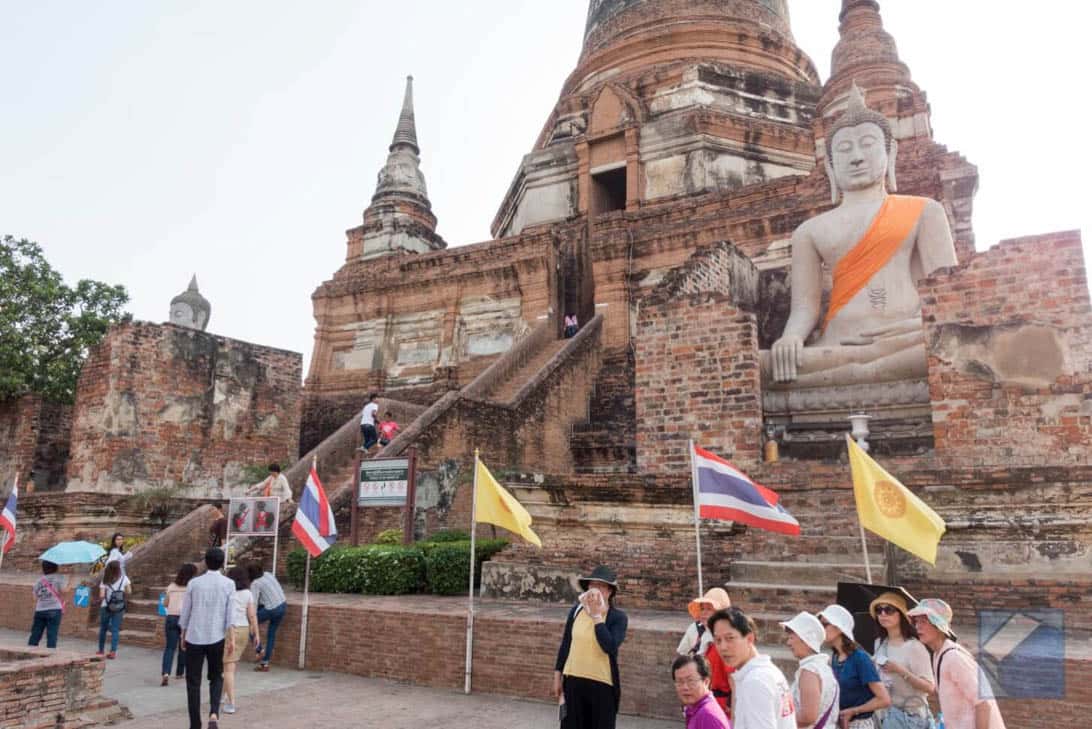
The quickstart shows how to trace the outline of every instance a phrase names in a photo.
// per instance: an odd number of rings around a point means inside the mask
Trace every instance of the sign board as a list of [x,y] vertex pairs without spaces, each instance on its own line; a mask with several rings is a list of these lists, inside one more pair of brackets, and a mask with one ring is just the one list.
[[253,497],[231,497],[228,513],[229,529],[231,536],[261,537],[273,537],[277,535],[279,523],[279,497],[267,497],[263,496]]
[[360,507],[383,506],[405,506],[409,487],[410,473],[410,458],[362,459],[359,465],[358,497],[357,502]]

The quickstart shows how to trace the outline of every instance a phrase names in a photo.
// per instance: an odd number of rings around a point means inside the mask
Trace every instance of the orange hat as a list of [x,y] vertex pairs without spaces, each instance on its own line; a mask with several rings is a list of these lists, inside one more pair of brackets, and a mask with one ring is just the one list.
[[731,602],[728,593],[721,587],[709,589],[703,597],[696,598],[688,604],[688,611],[695,620],[699,619],[702,605],[707,604],[711,606],[715,610],[725,609],[731,607]]

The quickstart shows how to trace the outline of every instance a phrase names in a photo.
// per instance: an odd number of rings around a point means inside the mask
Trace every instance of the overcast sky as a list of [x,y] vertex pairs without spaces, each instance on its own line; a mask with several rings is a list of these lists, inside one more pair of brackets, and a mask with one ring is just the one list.
[[[579,54],[587,0],[326,0],[308,3],[273,0],[105,0],[101,2],[0,0],[0,232],[37,240],[66,279],[93,278],[128,287],[134,317],[159,322],[167,318],[169,300],[197,273],[202,292],[213,303],[210,332],[305,353],[305,375],[315,329],[309,295],[345,261],[345,230],[360,223],[396,124],[406,73],[415,75],[417,123],[425,173],[440,234],[453,246],[482,241],[522,157],[532,146]],[[932,105],[935,139],[979,166],[981,178],[974,219],[980,250],[1007,237],[1075,228],[1090,229],[1086,9],[1072,0],[1041,0],[1033,5],[975,0],[887,0],[881,3],[887,28]],[[826,79],[837,34],[838,0],[791,0],[794,36]]]

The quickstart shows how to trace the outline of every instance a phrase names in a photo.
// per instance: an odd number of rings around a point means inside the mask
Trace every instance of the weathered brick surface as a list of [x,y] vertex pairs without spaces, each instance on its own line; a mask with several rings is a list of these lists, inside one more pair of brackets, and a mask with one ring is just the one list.
[[1092,308],[1079,232],[1072,232],[1005,241],[956,268],[941,272],[922,282],[923,311],[929,355],[929,380],[936,448],[948,461],[972,465],[1043,465],[1088,464],[1092,449]]
[[102,697],[104,663],[102,658],[71,653],[29,648],[0,648],[0,729],[76,729],[97,720],[104,722],[125,717],[128,712],[115,702]]
[[636,376],[637,464],[639,471],[657,473],[685,471],[689,464],[688,440],[711,449],[744,465],[758,461],[760,445],[758,435],[762,424],[761,385],[758,352],[757,319],[753,311],[759,299],[759,274],[748,258],[736,246],[721,242],[698,250],[685,264],[671,271],[642,302],[635,340]]
[[18,527],[16,545],[4,558],[4,567],[37,571],[39,567],[36,556],[58,542],[80,540],[105,543],[115,531],[130,537],[144,536],[149,537],[186,516],[205,503],[198,499],[152,499],[137,495],[129,496],[81,492],[77,493],[20,495],[17,510]]
[[68,469],[68,491],[107,491],[129,493],[154,487],[186,487],[180,495],[221,495],[225,488],[244,483],[243,466],[294,461],[298,446],[301,355],[169,325],[134,322],[115,326],[89,356],[81,372],[72,427],[72,449]]
[[36,395],[26,395],[21,397],[0,401],[0,464],[0,492],[7,493],[17,474],[25,494],[31,482],[36,490],[49,490],[63,488],[64,472],[67,460],[72,409],[70,405],[45,401]]

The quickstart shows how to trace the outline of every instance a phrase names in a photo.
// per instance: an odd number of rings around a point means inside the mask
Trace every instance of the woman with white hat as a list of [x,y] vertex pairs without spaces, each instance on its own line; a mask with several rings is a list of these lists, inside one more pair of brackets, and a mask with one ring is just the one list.
[[849,729],[876,729],[873,712],[891,706],[891,699],[869,655],[856,644],[853,633],[854,623],[852,614],[841,605],[829,605],[817,616],[824,628],[826,643],[833,648],[831,667],[839,686],[840,724]]
[[834,729],[838,723],[839,707],[839,688],[830,666],[830,657],[821,652],[825,636],[823,625],[813,614],[801,612],[789,621],[780,623],[787,635],[786,644],[800,663],[791,686],[796,711],[796,723],[802,729]]
[[869,610],[878,627],[878,634],[873,655],[883,683],[889,690],[893,706],[882,712],[879,723],[883,729],[927,729],[933,724],[927,697],[934,689],[930,658],[927,648],[919,641],[909,619],[907,602],[904,596],[895,592],[884,592],[871,602]]

